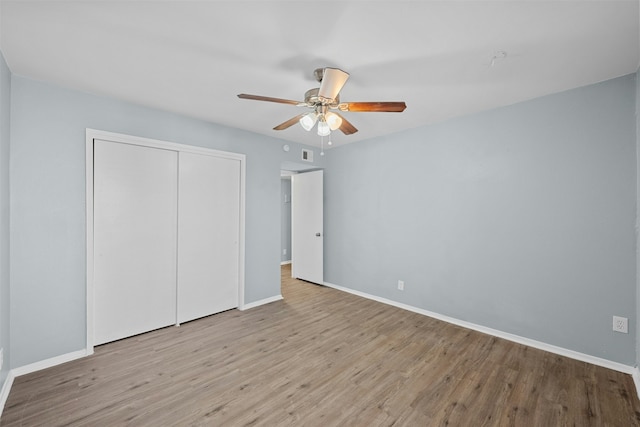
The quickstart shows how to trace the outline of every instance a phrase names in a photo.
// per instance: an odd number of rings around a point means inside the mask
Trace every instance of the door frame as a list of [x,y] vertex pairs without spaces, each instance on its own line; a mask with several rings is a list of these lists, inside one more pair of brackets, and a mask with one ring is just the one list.
[[240,161],[240,179],[239,236],[238,255],[239,259],[238,268],[238,307],[241,311],[245,305],[244,297],[245,275],[245,196],[246,174],[246,156],[242,154],[222,151],[172,142],[134,136],[86,128],[86,135],[86,269],[86,355],[94,354],[94,226],[94,138],[114,142],[168,150],[173,151],[207,155]]

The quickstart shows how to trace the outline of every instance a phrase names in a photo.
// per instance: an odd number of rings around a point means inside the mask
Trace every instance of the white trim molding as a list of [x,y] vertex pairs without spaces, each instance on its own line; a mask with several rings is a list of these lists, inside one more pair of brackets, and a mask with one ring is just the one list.
[[292,263],[292,261],[290,260],[286,261],[282,261],[280,265],[282,266],[283,265],[287,265]]
[[[324,282],[325,286],[355,295],[433,318],[493,336],[556,354],[628,374],[632,375],[636,384],[637,390],[640,382],[640,373],[637,368],[627,365],[557,346],[527,338],[458,319],[412,306],[337,285],[328,282]],[[635,372],[639,372],[637,380]]]
[[12,387],[15,378],[19,376],[42,370],[68,362],[85,357],[91,354],[88,350],[85,349],[65,354],[16,368],[10,370],[0,392],[0,416],[1,416]]
[[13,382],[15,378],[13,371],[9,371],[4,383],[0,392],[0,417],[3,411],[11,389]]
[[637,366],[633,368],[632,376],[636,389],[637,394],[640,399],[640,370],[638,366]]
[[72,352],[37,362],[12,369],[10,372],[16,377],[45,369],[88,356],[90,353],[86,350],[77,350],[79,351]]
[[239,309],[241,311],[247,310],[253,308],[266,304],[281,300],[283,299],[283,298],[282,294],[267,298],[250,303],[242,305]]

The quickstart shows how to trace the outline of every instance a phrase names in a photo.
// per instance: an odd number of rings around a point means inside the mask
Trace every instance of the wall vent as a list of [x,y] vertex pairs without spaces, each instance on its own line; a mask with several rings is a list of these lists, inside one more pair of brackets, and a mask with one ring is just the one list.
[[313,152],[312,150],[302,149],[302,160],[308,162],[313,162]]

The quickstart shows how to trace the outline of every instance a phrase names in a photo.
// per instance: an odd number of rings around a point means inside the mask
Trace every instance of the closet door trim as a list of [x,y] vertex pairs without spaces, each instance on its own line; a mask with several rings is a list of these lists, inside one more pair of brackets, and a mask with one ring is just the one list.
[[238,266],[238,306],[240,310],[244,309],[245,257],[245,192],[246,158],[245,154],[240,154],[152,139],[86,128],[86,135],[86,355],[93,354],[94,350],[94,235],[93,225],[94,221],[94,178],[94,140],[98,139],[120,143],[136,145],[180,152],[199,154],[237,160],[240,162],[240,188]]

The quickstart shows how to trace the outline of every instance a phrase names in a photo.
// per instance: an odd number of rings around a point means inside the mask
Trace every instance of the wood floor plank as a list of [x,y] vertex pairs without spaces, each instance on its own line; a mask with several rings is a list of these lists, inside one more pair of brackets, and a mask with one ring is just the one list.
[[290,266],[283,266],[282,300],[242,312],[232,310],[185,324],[156,331],[97,347],[93,356],[16,378],[0,421],[0,426],[227,426],[436,426],[440,425],[507,426],[640,426],[640,405],[631,376],[497,338],[349,294],[290,278]]

